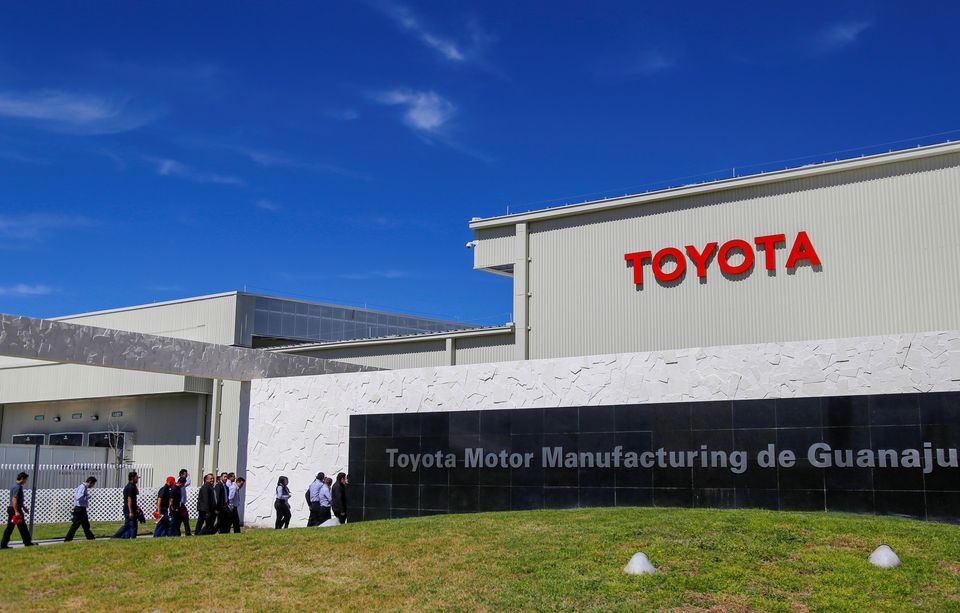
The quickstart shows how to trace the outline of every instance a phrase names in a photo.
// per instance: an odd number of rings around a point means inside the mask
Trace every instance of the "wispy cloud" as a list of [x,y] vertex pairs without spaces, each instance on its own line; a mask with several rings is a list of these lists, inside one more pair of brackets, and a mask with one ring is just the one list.
[[49,163],[45,160],[25,155],[17,151],[11,150],[0,150],[0,159],[19,163],[30,164],[45,165]]
[[678,55],[658,47],[649,47],[643,49],[620,52],[600,64],[596,70],[597,76],[627,79],[649,77],[675,69],[679,65]]
[[413,35],[423,44],[437,52],[445,59],[455,62],[463,62],[467,60],[467,54],[457,42],[450,38],[435,33],[427,29],[420,18],[414,15],[410,8],[399,3],[387,1],[376,2],[377,7],[397,24],[403,30]]
[[342,109],[329,109],[326,111],[326,115],[331,118],[340,121],[352,121],[359,118],[359,113],[355,109],[349,108],[344,108]]
[[279,211],[282,207],[274,201],[266,199],[260,199],[255,202],[255,206],[261,209],[266,211],[275,212]]
[[266,167],[282,167],[331,173],[349,177],[366,179],[368,175],[335,165],[314,161],[302,160],[286,154],[274,151],[247,147],[233,146],[226,147],[245,157],[257,164]]
[[41,241],[60,231],[75,230],[95,226],[96,222],[87,218],[57,214],[35,213],[34,214],[18,215],[12,216],[0,214],[0,240],[6,243],[17,243]]
[[390,269],[380,270],[366,271],[354,273],[343,273],[336,275],[338,278],[346,280],[359,280],[382,279],[392,280],[412,278],[416,278],[422,276],[418,273],[413,271]]
[[873,25],[873,20],[861,20],[857,21],[850,21],[838,22],[828,25],[817,34],[813,42],[814,51],[822,53],[839,49],[855,43],[860,38],[861,34]]
[[21,283],[19,284],[4,286],[0,286],[0,297],[11,297],[18,298],[23,297],[42,296],[51,294],[55,292],[55,288],[46,285],[34,284],[25,284]]
[[81,134],[108,134],[134,130],[155,120],[161,114],[155,110],[135,109],[130,97],[107,97],[90,94],[66,92],[55,90],[43,90],[29,93],[0,92],[0,118],[28,122],[53,131]]
[[376,95],[374,99],[384,105],[397,106],[403,108],[403,122],[409,127],[418,133],[435,134],[444,128],[456,113],[456,107],[448,100],[432,91],[392,90]]
[[481,67],[501,76],[500,72],[483,60],[483,52],[496,38],[484,30],[476,20],[467,20],[466,31],[457,37],[438,32],[430,27],[423,18],[418,15],[408,6],[392,0],[373,0],[372,4],[383,14],[396,24],[399,29],[409,34],[444,60],[456,64],[470,64]]
[[208,183],[224,185],[242,186],[246,183],[238,177],[234,176],[196,170],[189,166],[176,160],[163,158],[148,158],[156,167],[156,173],[161,176],[167,176],[180,178],[199,183]]

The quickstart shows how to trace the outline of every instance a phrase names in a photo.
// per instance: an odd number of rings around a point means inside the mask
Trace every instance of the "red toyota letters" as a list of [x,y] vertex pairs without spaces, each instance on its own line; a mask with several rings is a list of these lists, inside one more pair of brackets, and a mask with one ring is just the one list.
[[[722,272],[731,275],[741,274],[749,270],[754,264],[756,258],[752,243],[741,239],[731,239],[719,246],[717,242],[709,242],[701,250],[693,245],[686,245],[684,249],[694,266],[698,277],[705,278],[710,261],[715,252],[718,264]],[[624,254],[624,259],[633,265],[633,280],[636,285],[643,285],[643,269],[645,261],[650,261],[654,275],[659,281],[668,282],[682,278],[686,271],[686,259],[682,251],[675,247],[666,247],[653,254],[650,250]],[[820,265],[820,260],[807,233],[801,230],[796,236],[785,266],[788,270],[794,268],[802,261],[806,261],[813,265]],[[767,270],[776,270],[776,244],[786,242],[785,234],[776,234],[755,237],[753,243],[763,248],[764,254],[764,265]],[[736,265],[729,262],[731,252],[741,251],[744,260]],[[675,261],[675,267],[667,273],[664,269],[665,261]]]

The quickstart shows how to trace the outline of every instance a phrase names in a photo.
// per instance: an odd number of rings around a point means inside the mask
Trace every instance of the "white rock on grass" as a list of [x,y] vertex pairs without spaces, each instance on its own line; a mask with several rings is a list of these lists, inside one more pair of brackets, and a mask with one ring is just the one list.
[[637,575],[652,574],[657,572],[657,570],[651,563],[647,555],[642,552],[635,553],[624,568],[624,572],[628,574]]
[[337,517],[331,517],[331,518],[321,523],[319,526],[324,528],[327,527],[339,526],[341,524]]
[[894,568],[901,565],[901,560],[893,550],[887,544],[882,544],[873,551],[869,557],[870,563],[881,568]]

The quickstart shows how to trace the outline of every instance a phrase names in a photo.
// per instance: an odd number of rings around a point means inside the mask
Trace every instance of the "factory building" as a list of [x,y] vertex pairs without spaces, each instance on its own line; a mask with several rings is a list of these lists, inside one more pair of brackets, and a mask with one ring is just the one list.
[[[246,441],[240,441],[242,385],[232,381],[6,358],[0,358],[0,443],[5,444],[35,444],[78,447],[106,447],[104,461],[114,462],[118,450],[126,462],[153,465],[156,479],[185,467],[198,474],[219,469],[240,469]],[[463,329],[467,324],[241,292],[231,292],[54,318],[59,321],[232,346],[256,348],[314,342],[340,342],[353,339],[429,333]]]
[[[68,317],[67,321],[347,362],[380,370],[254,380],[248,385],[214,380],[7,360],[0,367],[1,439],[24,435],[103,431],[114,425],[134,436],[133,459],[169,472],[183,464],[199,472],[236,466],[248,474],[247,517],[254,524],[271,525],[274,485],[281,474],[301,493],[316,472],[349,469],[355,520],[446,512],[638,504],[877,512],[959,521],[960,498],[960,307],[960,143],[947,143],[534,211],[470,220],[475,269],[505,277],[503,291],[512,295],[513,319],[501,326],[483,327],[240,293],[232,293]],[[297,495],[293,517],[305,516]]]

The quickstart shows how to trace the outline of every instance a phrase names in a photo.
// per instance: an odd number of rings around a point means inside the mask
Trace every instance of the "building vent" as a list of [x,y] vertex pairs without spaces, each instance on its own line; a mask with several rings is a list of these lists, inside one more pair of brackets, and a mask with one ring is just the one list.
[[76,432],[68,432],[64,433],[54,433],[49,436],[49,444],[55,446],[73,446],[78,447],[84,445],[84,433]]

